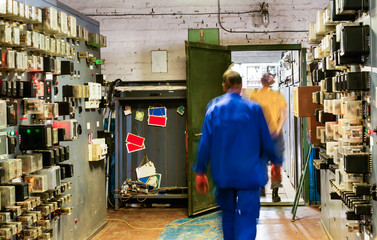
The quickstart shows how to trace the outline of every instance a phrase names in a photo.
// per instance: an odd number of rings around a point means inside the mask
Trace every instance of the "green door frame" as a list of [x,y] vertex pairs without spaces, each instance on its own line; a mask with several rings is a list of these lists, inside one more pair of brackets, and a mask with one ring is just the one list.
[[[302,71],[301,72],[301,86],[307,86],[307,76],[306,71],[307,73],[306,62],[306,48],[303,48],[301,44],[267,44],[263,45],[229,45],[227,46],[230,51],[264,51],[287,50],[296,50],[300,51],[301,67]],[[306,118],[301,118],[301,137],[300,142],[303,149],[301,153],[301,162],[303,165],[303,160],[305,155],[309,148],[309,144],[307,140],[307,123]],[[303,195],[304,193],[304,199],[305,203],[309,203],[310,196],[309,195],[310,191],[309,186],[309,176],[308,169],[305,175],[304,188]]]

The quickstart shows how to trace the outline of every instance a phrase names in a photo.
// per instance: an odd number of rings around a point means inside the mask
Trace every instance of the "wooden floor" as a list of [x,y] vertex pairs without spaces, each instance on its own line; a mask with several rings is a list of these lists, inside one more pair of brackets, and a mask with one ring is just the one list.
[[[160,236],[167,224],[175,220],[187,217],[187,209],[181,208],[123,208],[118,211],[108,210],[108,215],[109,223],[92,239],[99,240],[136,240],[141,239],[145,240],[156,239]],[[297,214],[298,221],[291,223],[291,207],[262,207],[259,221],[257,240],[278,240],[287,239],[292,240],[296,239],[305,240],[329,240],[322,228],[320,222],[320,212],[316,209],[309,207],[299,207]],[[201,239],[200,236],[194,236],[190,239]]]

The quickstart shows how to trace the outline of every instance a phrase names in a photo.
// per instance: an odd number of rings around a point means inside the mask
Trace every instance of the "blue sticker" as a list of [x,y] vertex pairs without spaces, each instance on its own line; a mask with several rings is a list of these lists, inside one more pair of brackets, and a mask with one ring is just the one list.
[[166,108],[164,107],[150,107],[148,110],[148,114],[151,116],[166,116]]

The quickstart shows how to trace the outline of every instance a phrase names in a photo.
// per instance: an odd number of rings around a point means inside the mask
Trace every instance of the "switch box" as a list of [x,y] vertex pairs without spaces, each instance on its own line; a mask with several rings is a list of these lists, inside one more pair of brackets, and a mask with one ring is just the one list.
[[20,150],[24,150],[45,149],[49,147],[52,147],[52,126],[50,125],[20,125],[19,129],[20,135]]
[[88,151],[89,161],[95,161],[102,160],[106,158],[108,148],[106,142],[105,138],[100,138],[98,139],[92,139],[92,144],[89,144],[88,147]]

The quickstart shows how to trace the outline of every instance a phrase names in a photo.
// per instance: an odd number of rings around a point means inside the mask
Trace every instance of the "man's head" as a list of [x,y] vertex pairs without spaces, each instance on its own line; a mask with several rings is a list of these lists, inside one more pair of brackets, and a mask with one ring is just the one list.
[[261,79],[261,82],[264,87],[266,87],[270,86],[275,83],[274,76],[270,73],[267,73],[263,74],[263,75]]
[[232,70],[228,70],[226,71],[225,71],[222,78],[223,80],[222,87],[223,85],[223,91],[225,92],[229,90],[230,89],[241,89],[242,87],[242,79],[238,72]]

